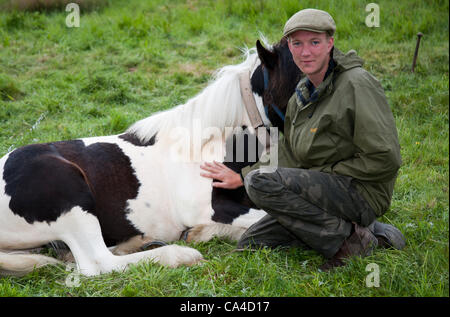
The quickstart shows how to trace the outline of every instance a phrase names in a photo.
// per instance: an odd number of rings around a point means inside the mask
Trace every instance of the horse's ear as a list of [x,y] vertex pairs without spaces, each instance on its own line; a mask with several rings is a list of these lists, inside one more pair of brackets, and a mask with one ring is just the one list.
[[258,55],[262,63],[263,64],[269,68],[272,69],[276,66],[277,62],[278,56],[277,54],[271,51],[266,49],[260,42],[261,41],[257,40],[256,45]]

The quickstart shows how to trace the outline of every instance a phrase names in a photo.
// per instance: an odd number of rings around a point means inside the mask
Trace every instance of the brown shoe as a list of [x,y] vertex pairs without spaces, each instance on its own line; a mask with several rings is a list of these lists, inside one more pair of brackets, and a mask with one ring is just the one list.
[[353,256],[359,256],[364,257],[371,254],[373,250],[378,244],[378,240],[374,235],[368,228],[364,227],[354,224],[354,231],[343,243],[341,247],[336,254],[319,268],[322,271],[327,271],[333,268],[342,266],[346,265],[345,260],[346,259]]
[[368,227],[378,239],[378,246],[386,248],[392,248],[396,249],[401,250],[405,247],[406,243],[406,239],[399,229],[392,225],[379,222],[380,221],[375,221],[370,225]]

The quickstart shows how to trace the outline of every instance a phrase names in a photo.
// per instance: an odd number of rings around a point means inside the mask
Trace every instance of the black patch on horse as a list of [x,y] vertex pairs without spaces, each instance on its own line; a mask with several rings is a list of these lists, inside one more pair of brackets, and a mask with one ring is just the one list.
[[3,177],[6,183],[5,190],[6,194],[11,196],[10,207],[14,214],[21,216],[29,223],[37,221],[50,223],[66,212],[77,206],[94,215],[99,219],[104,239],[107,245],[113,245],[135,235],[142,234],[126,218],[127,200],[136,198],[140,184],[135,175],[129,159],[116,144],[106,143],[95,143],[86,147],[82,141],[75,140],[25,146],[12,152],[5,163]]
[[134,145],[139,146],[144,146],[142,147],[150,146],[154,145],[156,141],[156,134],[151,137],[147,142],[142,142],[135,134],[131,133],[126,133],[118,136],[120,138]]
[[259,65],[253,73],[251,79],[251,83],[252,91],[262,97],[264,93],[264,77],[261,64]]
[[234,190],[230,190],[218,188],[214,188],[212,192],[212,207],[214,211],[214,215],[212,216],[212,220],[218,222],[227,224],[231,224],[236,218],[249,212],[250,208],[257,208],[250,200],[247,195],[244,186]]
[[92,212],[95,206],[93,195],[79,170],[74,166],[66,163],[62,160],[55,147],[49,144],[38,144],[20,148],[11,153],[6,162],[4,168],[3,178],[6,182],[5,193],[11,197],[9,206],[13,213],[22,217],[29,223],[46,221],[47,222],[55,221],[60,215],[78,205],[84,210]]
[[[249,198],[244,187],[240,187],[232,190],[228,189],[216,188],[214,187],[212,191],[212,206],[214,213],[211,220],[222,223],[230,224],[238,217],[249,212],[250,208],[257,208],[255,204]],[[231,138],[226,142],[228,143],[227,148],[231,148],[229,144],[231,142],[233,153],[228,153],[223,163],[225,165],[239,174],[242,168],[256,162],[249,159],[249,149],[257,151],[251,155],[258,160],[263,148],[257,140],[256,136],[249,134],[245,127],[243,127],[242,133],[233,134]],[[238,154],[237,150],[243,150],[243,153]],[[253,145],[250,148],[249,144]]]

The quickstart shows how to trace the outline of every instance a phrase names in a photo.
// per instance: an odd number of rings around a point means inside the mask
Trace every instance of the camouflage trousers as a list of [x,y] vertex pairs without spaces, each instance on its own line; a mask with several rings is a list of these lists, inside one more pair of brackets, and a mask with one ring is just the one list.
[[265,210],[268,214],[248,229],[243,235],[238,243],[238,248],[258,247],[297,246],[311,248],[322,254],[326,258],[332,257],[339,249],[346,238],[350,236],[354,222],[364,227],[368,226],[376,219],[376,215],[370,206],[354,187],[351,177],[329,174],[310,170],[291,168],[278,168],[274,173],[261,173],[257,170],[251,172],[245,177],[244,184],[247,192],[252,201],[260,208]]

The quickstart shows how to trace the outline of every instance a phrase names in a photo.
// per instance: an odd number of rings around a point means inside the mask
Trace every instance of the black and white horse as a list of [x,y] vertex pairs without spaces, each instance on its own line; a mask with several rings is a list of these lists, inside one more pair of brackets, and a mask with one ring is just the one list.
[[[246,60],[240,64],[227,66],[218,71],[214,80],[200,93],[185,104],[155,114],[134,124],[124,134],[24,146],[9,153],[0,159],[0,274],[23,274],[43,265],[57,263],[56,259],[38,254],[23,252],[59,239],[70,248],[81,274],[92,275],[125,269],[128,264],[144,260],[149,260],[171,267],[196,264],[203,256],[195,249],[174,244],[139,252],[139,248],[149,241],[158,240],[169,242],[179,240],[183,232],[189,228],[188,241],[207,241],[214,236],[238,239],[247,228],[265,215],[264,211],[256,209],[246,195],[244,188],[229,190],[213,188],[210,179],[200,177],[202,161],[224,161],[227,140],[233,139],[233,127],[252,127],[252,123],[244,105],[239,78],[248,74],[257,108],[265,125],[283,127],[283,122],[274,105],[283,112],[300,76],[287,47],[286,40],[281,41],[268,50],[257,41],[257,48],[245,51]],[[251,162],[229,161],[227,165],[236,171]]]

